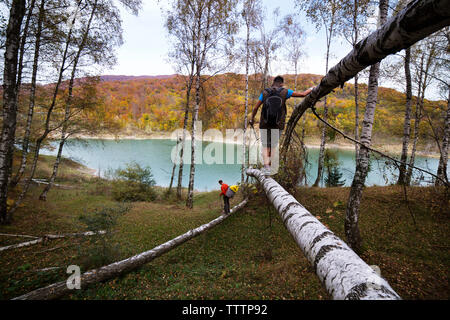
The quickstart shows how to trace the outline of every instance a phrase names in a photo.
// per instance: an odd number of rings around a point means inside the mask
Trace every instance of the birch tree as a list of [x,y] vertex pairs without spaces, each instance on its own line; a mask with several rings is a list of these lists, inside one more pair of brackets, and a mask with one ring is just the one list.
[[[437,172],[437,176],[443,180],[448,182],[448,175],[447,171],[448,165],[448,154],[450,134],[450,28],[448,27],[439,31],[435,34],[437,49],[441,54],[436,61],[436,72],[431,75],[440,91],[440,96],[443,100],[447,99],[447,110],[443,112],[443,123],[439,125],[439,128],[441,133],[440,144],[438,140],[437,142],[440,153],[440,157]],[[442,181],[438,179],[435,180],[435,186],[443,185]]]
[[[33,159],[31,165],[30,174],[25,182],[24,186],[17,199],[12,206],[8,213],[10,219],[24,199],[28,191],[30,185],[33,180],[39,157],[41,145],[42,145],[44,141],[52,130],[51,125],[51,119],[52,113],[56,105],[59,89],[63,80],[64,71],[66,70],[70,46],[73,39],[74,27],[77,17],[77,11],[73,16],[69,16],[67,21],[69,22],[68,27],[68,31],[62,49],[61,61],[58,67],[58,77],[53,92],[51,101],[45,117],[45,121],[43,131],[36,141],[35,145],[35,149],[33,153]],[[76,10],[78,10],[82,0],[78,0]]]
[[31,78],[28,108],[26,124],[25,125],[24,136],[22,140],[22,155],[21,160],[18,171],[11,180],[10,185],[11,188],[14,188],[22,177],[26,167],[27,161],[27,157],[29,149],[29,145],[31,132],[31,127],[34,113],[36,94],[37,73],[38,69],[41,47],[41,42],[42,30],[44,21],[45,7],[45,0],[41,0],[39,8],[37,23],[37,29],[34,38],[34,54],[33,59],[32,74]]
[[404,126],[402,142],[402,148],[401,159],[402,163],[399,168],[399,175],[397,183],[402,185],[406,184],[406,165],[408,152],[408,148],[410,136],[410,130],[412,98],[412,85],[410,65],[411,57],[411,48],[407,48],[405,51],[404,63],[404,67],[406,87],[406,102],[405,109]]
[[[354,176],[347,205],[346,212],[345,224],[344,224],[347,241],[352,249],[358,252],[361,250],[361,238],[359,230],[359,211],[362,194],[369,167],[370,155],[369,150],[365,148],[361,148],[356,159],[356,167]],[[376,62],[370,69],[368,89],[367,100],[361,134],[361,141],[366,147],[371,145],[372,131],[378,92],[378,80],[380,64]],[[388,0],[379,0],[379,7],[378,28],[385,23],[387,19],[388,9]]]
[[415,163],[415,159],[420,133],[420,125],[423,115],[423,108],[426,91],[432,80],[432,76],[436,71],[437,66],[436,61],[439,54],[439,50],[437,50],[436,36],[431,36],[418,44],[416,58],[414,63],[415,73],[415,80],[417,84],[417,95],[415,107],[415,112],[413,132],[413,137],[411,154],[410,156],[408,169],[406,173],[405,182],[406,185],[410,185],[413,175],[412,167]]
[[0,223],[9,223],[11,219],[7,214],[7,201],[9,178],[11,173],[14,147],[17,112],[17,82],[18,54],[20,43],[20,31],[23,18],[25,14],[25,0],[12,0],[8,24],[6,34],[4,62],[3,85],[3,124],[0,139]]
[[[318,100],[330,93],[333,89],[343,85],[344,83],[352,78],[358,73],[370,65],[380,61],[386,57],[399,51],[409,47],[433,33],[449,25],[450,19],[447,14],[450,10],[450,2],[443,0],[413,0],[398,14],[390,19],[387,23],[360,41],[356,47],[350,52],[322,78],[320,84],[313,89],[311,93],[302,100],[294,109],[288,121],[282,143],[281,153],[284,154],[288,148],[292,137],[293,132],[299,120],[307,109],[315,106]],[[420,20],[425,22],[418,27],[416,22]]]
[[236,22],[234,10],[236,4],[236,0],[222,0],[218,1],[208,0],[197,0],[193,1],[187,1],[186,5],[191,8],[189,12],[193,15],[193,24],[190,28],[194,31],[195,47],[195,100],[191,123],[191,158],[188,191],[186,205],[189,209],[193,207],[194,184],[196,157],[195,159],[198,115],[200,106],[200,95],[202,75],[205,70],[210,70],[214,69],[214,64],[219,62],[217,58],[222,57],[227,53],[227,45],[230,38],[236,31]]
[[[40,195],[39,199],[45,201],[48,193],[56,178],[64,146],[67,140],[77,129],[72,120],[75,116],[92,106],[91,98],[88,94],[86,101],[82,102],[79,100],[75,102],[73,94],[76,76],[81,73],[81,69],[80,64],[102,64],[111,65],[115,62],[114,48],[122,44],[122,35],[119,14],[111,5],[110,1],[95,0],[86,7],[84,15],[80,16],[80,31],[75,42],[72,55],[74,56],[70,64],[71,68],[71,73],[67,90],[67,98],[65,99],[64,116],[61,120],[61,136],[56,157],[51,176],[48,183]],[[87,84],[90,80],[85,80],[82,86]],[[97,84],[93,81],[91,81],[92,86]],[[94,28],[95,33],[91,32]]]
[[[444,180],[444,181],[448,181],[447,171],[448,167],[448,154],[450,134],[450,86],[447,87],[448,92],[447,105],[447,109],[445,118],[444,123],[444,130],[442,140],[439,164],[437,171],[437,176]],[[442,181],[441,183],[437,178],[436,180],[435,185],[442,185]]]
[[[371,16],[372,12],[369,0],[345,0],[342,5],[342,19],[340,19],[340,26],[343,32],[344,37],[350,45],[354,48],[360,40],[362,35],[368,31],[367,23],[368,18]],[[354,78],[354,91],[355,113],[355,139],[359,141],[359,90],[358,83],[359,77],[357,73]],[[355,159],[359,150],[359,145],[355,143]]]
[[[284,44],[283,48],[285,51],[287,60],[288,60],[293,68],[294,72],[294,91],[298,90],[297,89],[298,75],[298,66],[301,59],[305,54],[303,48],[305,33],[297,17],[293,15],[288,15],[283,18],[282,23],[282,29],[284,33],[285,44]],[[302,131],[300,142],[303,153],[303,158],[305,163],[307,154],[306,147],[304,142],[305,136],[305,118],[303,118]],[[303,165],[300,180],[302,182],[306,185],[306,172],[305,165]]]
[[244,124],[243,141],[242,152],[244,159],[241,169],[241,184],[245,183],[244,182],[244,171],[248,166],[248,158],[246,154],[246,136],[248,121],[248,111],[249,89],[249,77],[250,55],[250,35],[252,30],[258,26],[261,22],[261,5],[259,0],[243,0],[243,8],[241,14],[242,18],[244,21],[246,33],[245,44],[245,91],[244,114]]
[[[82,0],[72,1],[59,1],[53,2],[49,1],[52,5],[46,10],[42,10],[45,3],[41,2],[40,13],[44,12],[44,19],[47,33],[42,38],[46,38],[46,44],[53,51],[41,60],[46,62],[47,66],[51,65],[56,66],[57,71],[52,93],[44,117],[44,122],[40,127],[40,131],[34,145],[34,149],[30,166],[30,172],[18,197],[7,213],[8,219],[10,221],[14,213],[24,199],[34,176],[39,158],[40,150],[50,133],[64,126],[67,132],[66,118],[59,122],[53,112],[59,107],[58,103],[62,84],[66,77],[65,71],[74,65],[74,61],[80,58],[76,53],[76,47],[82,43],[82,35],[84,28],[77,22],[88,23],[83,17],[90,7],[89,4],[96,3]],[[105,19],[96,32],[98,32],[97,38],[101,37],[111,44],[106,50],[99,50],[99,41],[89,39],[89,53],[92,57],[92,63],[97,64],[103,60],[114,61],[111,56],[112,48],[118,43],[114,40],[117,35],[121,37],[121,28],[107,28],[112,24],[121,23],[118,14],[112,16],[104,13],[98,16]],[[140,5],[140,0],[119,0],[127,9],[136,10]],[[34,104],[34,86],[32,90],[27,125],[31,122]],[[118,13],[117,9],[110,0],[104,0],[103,7]],[[35,49],[35,66],[37,71],[39,57],[36,53],[40,50]],[[73,11],[67,8],[73,4]],[[25,128],[25,136],[30,135]],[[50,36],[55,34],[57,35],[56,39]],[[107,35],[112,32],[112,36]],[[47,69],[47,73],[52,73]],[[28,149],[23,151],[27,153]]]
[[271,64],[274,59],[276,52],[280,49],[282,37],[281,36],[281,27],[278,20],[279,16],[279,8],[277,7],[272,13],[274,27],[269,29],[265,23],[264,24],[265,15],[263,14],[258,27],[259,37],[255,39],[252,44],[253,50],[253,57],[255,69],[256,72],[261,74],[261,91],[262,91],[269,86],[269,81],[268,77],[271,68]]
[[[303,10],[305,10],[307,18],[313,23],[314,23],[317,30],[323,29],[325,31],[326,41],[325,68],[325,74],[328,72],[329,66],[330,51],[331,43],[335,35],[336,29],[340,19],[341,1],[339,0],[325,0],[327,1],[319,0],[296,0],[296,4]],[[323,171],[324,155],[326,140],[326,126],[322,124],[321,136],[321,140],[319,153],[317,177],[313,185],[314,186],[319,186],[323,178]],[[325,96],[324,101],[324,110],[323,117],[326,122],[328,113],[327,99]]]
[[180,200],[182,196],[182,184],[184,164],[184,158],[186,135],[189,117],[192,88],[194,81],[196,49],[195,26],[193,20],[195,16],[192,10],[193,7],[188,5],[187,1],[174,1],[171,6],[166,12],[166,17],[165,26],[168,31],[172,48],[169,54],[170,59],[176,67],[178,73],[183,75],[185,82],[184,120],[183,121],[183,131],[179,147],[180,149],[177,189],[177,198]]

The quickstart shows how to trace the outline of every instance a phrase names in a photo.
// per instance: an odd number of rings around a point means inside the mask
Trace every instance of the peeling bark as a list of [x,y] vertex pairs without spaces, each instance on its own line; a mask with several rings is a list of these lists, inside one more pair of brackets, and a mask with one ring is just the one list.
[[418,41],[446,26],[450,25],[450,2],[446,0],[412,0],[404,9],[378,29],[367,37],[356,44],[355,48],[326,74],[322,79],[319,85],[315,87],[311,93],[299,104],[295,108],[288,122],[283,142],[282,152],[286,151],[291,139],[292,133],[298,121],[306,110],[315,105],[318,100],[328,94],[335,88],[342,85],[361,71],[367,67],[382,60],[387,56],[409,47]]
[[[88,271],[81,275],[81,287],[84,288],[91,284],[107,280],[138,268],[167,252],[223,222],[229,215],[222,215],[217,218],[197,228],[191,230],[150,250],[100,268]],[[67,286],[66,281],[62,281],[33,291],[13,299],[14,300],[34,300],[55,299],[72,292]],[[247,204],[248,200],[246,199],[230,210],[230,214],[234,213],[242,208]]]
[[366,300],[377,299],[400,299],[399,295],[392,289],[385,279],[381,277],[368,265],[349,247],[344,242],[328,229],[305,208],[291,195],[287,192],[273,179],[265,177],[258,169],[248,169],[247,174],[257,179],[262,186],[269,200],[278,212],[286,227],[308,260],[312,264],[317,275],[331,296],[336,300],[349,299],[362,299]]

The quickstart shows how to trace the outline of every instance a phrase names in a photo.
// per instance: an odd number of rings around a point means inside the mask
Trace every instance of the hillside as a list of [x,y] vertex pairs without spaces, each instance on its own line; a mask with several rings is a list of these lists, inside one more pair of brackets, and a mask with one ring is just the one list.
[[[103,102],[95,108],[98,121],[115,121],[119,123],[122,130],[147,132],[164,131],[171,131],[183,126],[185,98],[185,88],[183,76],[172,75],[172,76],[139,77],[119,76],[103,76],[97,90]],[[208,79],[204,84],[199,116],[203,123],[203,129],[215,128],[220,130],[243,127],[245,75],[229,73],[215,76]],[[402,137],[405,99],[405,95],[393,89],[379,87],[379,99],[375,116],[374,131],[375,139],[398,139]],[[328,96],[329,114],[330,122],[348,134],[353,134],[355,117],[354,108],[354,86],[347,82],[343,89],[337,89]],[[439,123],[446,106],[446,101],[425,101],[424,108],[434,122]],[[298,77],[298,90],[304,90],[319,83],[321,75],[301,74]],[[256,102],[260,92],[260,80],[253,74],[250,78],[250,112]],[[311,113],[306,113],[306,130],[307,136],[314,137],[319,133],[318,122]],[[362,122],[367,91],[367,85],[360,84],[360,124]],[[422,139],[431,143],[431,130],[427,121],[423,120],[420,125]],[[284,75],[286,87],[293,88],[294,75]],[[288,104],[288,114],[300,99],[289,99]],[[335,137],[331,131],[329,137],[331,142]],[[412,107],[415,108],[415,96]],[[321,103],[317,106],[320,112]]]

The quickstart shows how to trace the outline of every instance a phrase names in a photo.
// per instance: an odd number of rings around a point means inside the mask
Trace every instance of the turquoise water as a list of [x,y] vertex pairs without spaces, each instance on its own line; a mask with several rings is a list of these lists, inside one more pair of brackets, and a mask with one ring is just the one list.
[[[96,170],[102,177],[108,169],[117,169],[132,161],[136,162],[142,166],[150,166],[157,184],[163,186],[169,186],[172,169],[171,153],[176,141],[168,140],[119,140],[121,141],[89,139],[82,142],[75,140],[68,141],[62,154],[89,167]],[[217,190],[219,186],[217,181],[221,179],[228,184],[237,184],[240,180],[241,164],[197,164],[195,172],[195,189],[201,191]],[[371,170],[366,181],[366,185],[387,185],[396,181],[397,170],[386,165],[384,159],[371,159]],[[335,149],[340,165],[340,169],[346,186],[351,185],[355,167],[354,150]],[[308,160],[310,165],[307,169],[308,184],[312,184],[316,178],[317,170],[318,148],[308,148]],[[416,157],[416,166],[426,169],[433,173],[437,171],[438,159],[434,158]],[[235,161],[240,155],[240,147],[233,145],[223,145],[223,155],[227,147],[227,155],[233,148]],[[183,186],[187,186],[190,165],[185,165],[183,172]],[[425,185],[432,179],[426,174],[420,184]],[[56,150],[43,150],[43,154],[56,154]],[[202,146],[204,151],[210,143],[203,142]],[[415,172],[415,179],[420,178],[420,172]],[[186,150],[189,158],[191,150]]]

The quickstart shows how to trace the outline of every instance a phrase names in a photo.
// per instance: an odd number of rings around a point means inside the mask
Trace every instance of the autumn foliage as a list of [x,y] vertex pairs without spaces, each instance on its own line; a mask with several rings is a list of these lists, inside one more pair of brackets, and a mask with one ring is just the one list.
[[[125,78],[125,80],[103,80],[98,85],[97,90],[101,103],[95,109],[95,113],[99,122],[119,122],[122,129],[142,130],[146,132],[171,131],[182,127],[184,114],[185,84],[185,77],[175,75],[170,77],[156,78]],[[223,130],[243,127],[245,75],[228,73],[211,77],[205,76],[203,80],[200,113],[199,118],[203,122],[203,130],[212,128]],[[374,124],[374,132],[376,136],[391,137],[402,137],[403,128],[405,101],[405,94],[392,89],[380,87],[377,109]],[[353,84],[347,83],[342,89],[337,89],[328,96],[329,112],[329,122],[352,136],[354,130],[355,113],[354,108]],[[425,100],[424,108],[433,120],[439,123],[446,106],[444,101],[433,101]],[[300,74],[298,78],[297,90],[304,90],[319,83],[321,76],[309,74]],[[250,99],[251,107],[255,104],[261,90],[259,75],[251,75],[250,80]],[[306,112],[306,131],[309,136],[319,134],[318,122],[312,113]],[[431,139],[431,130],[426,121],[421,121],[421,138]],[[360,99],[363,113],[367,91],[367,85],[360,84]],[[293,88],[294,76],[284,74],[286,87]],[[288,102],[288,117],[294,105],[301,100],[292,98]],[[334,134],[329,131],[329,139],[333,140]],[[321,102],[317,109],[321,112]],[[417,97],[413,97],[414,104]]]

